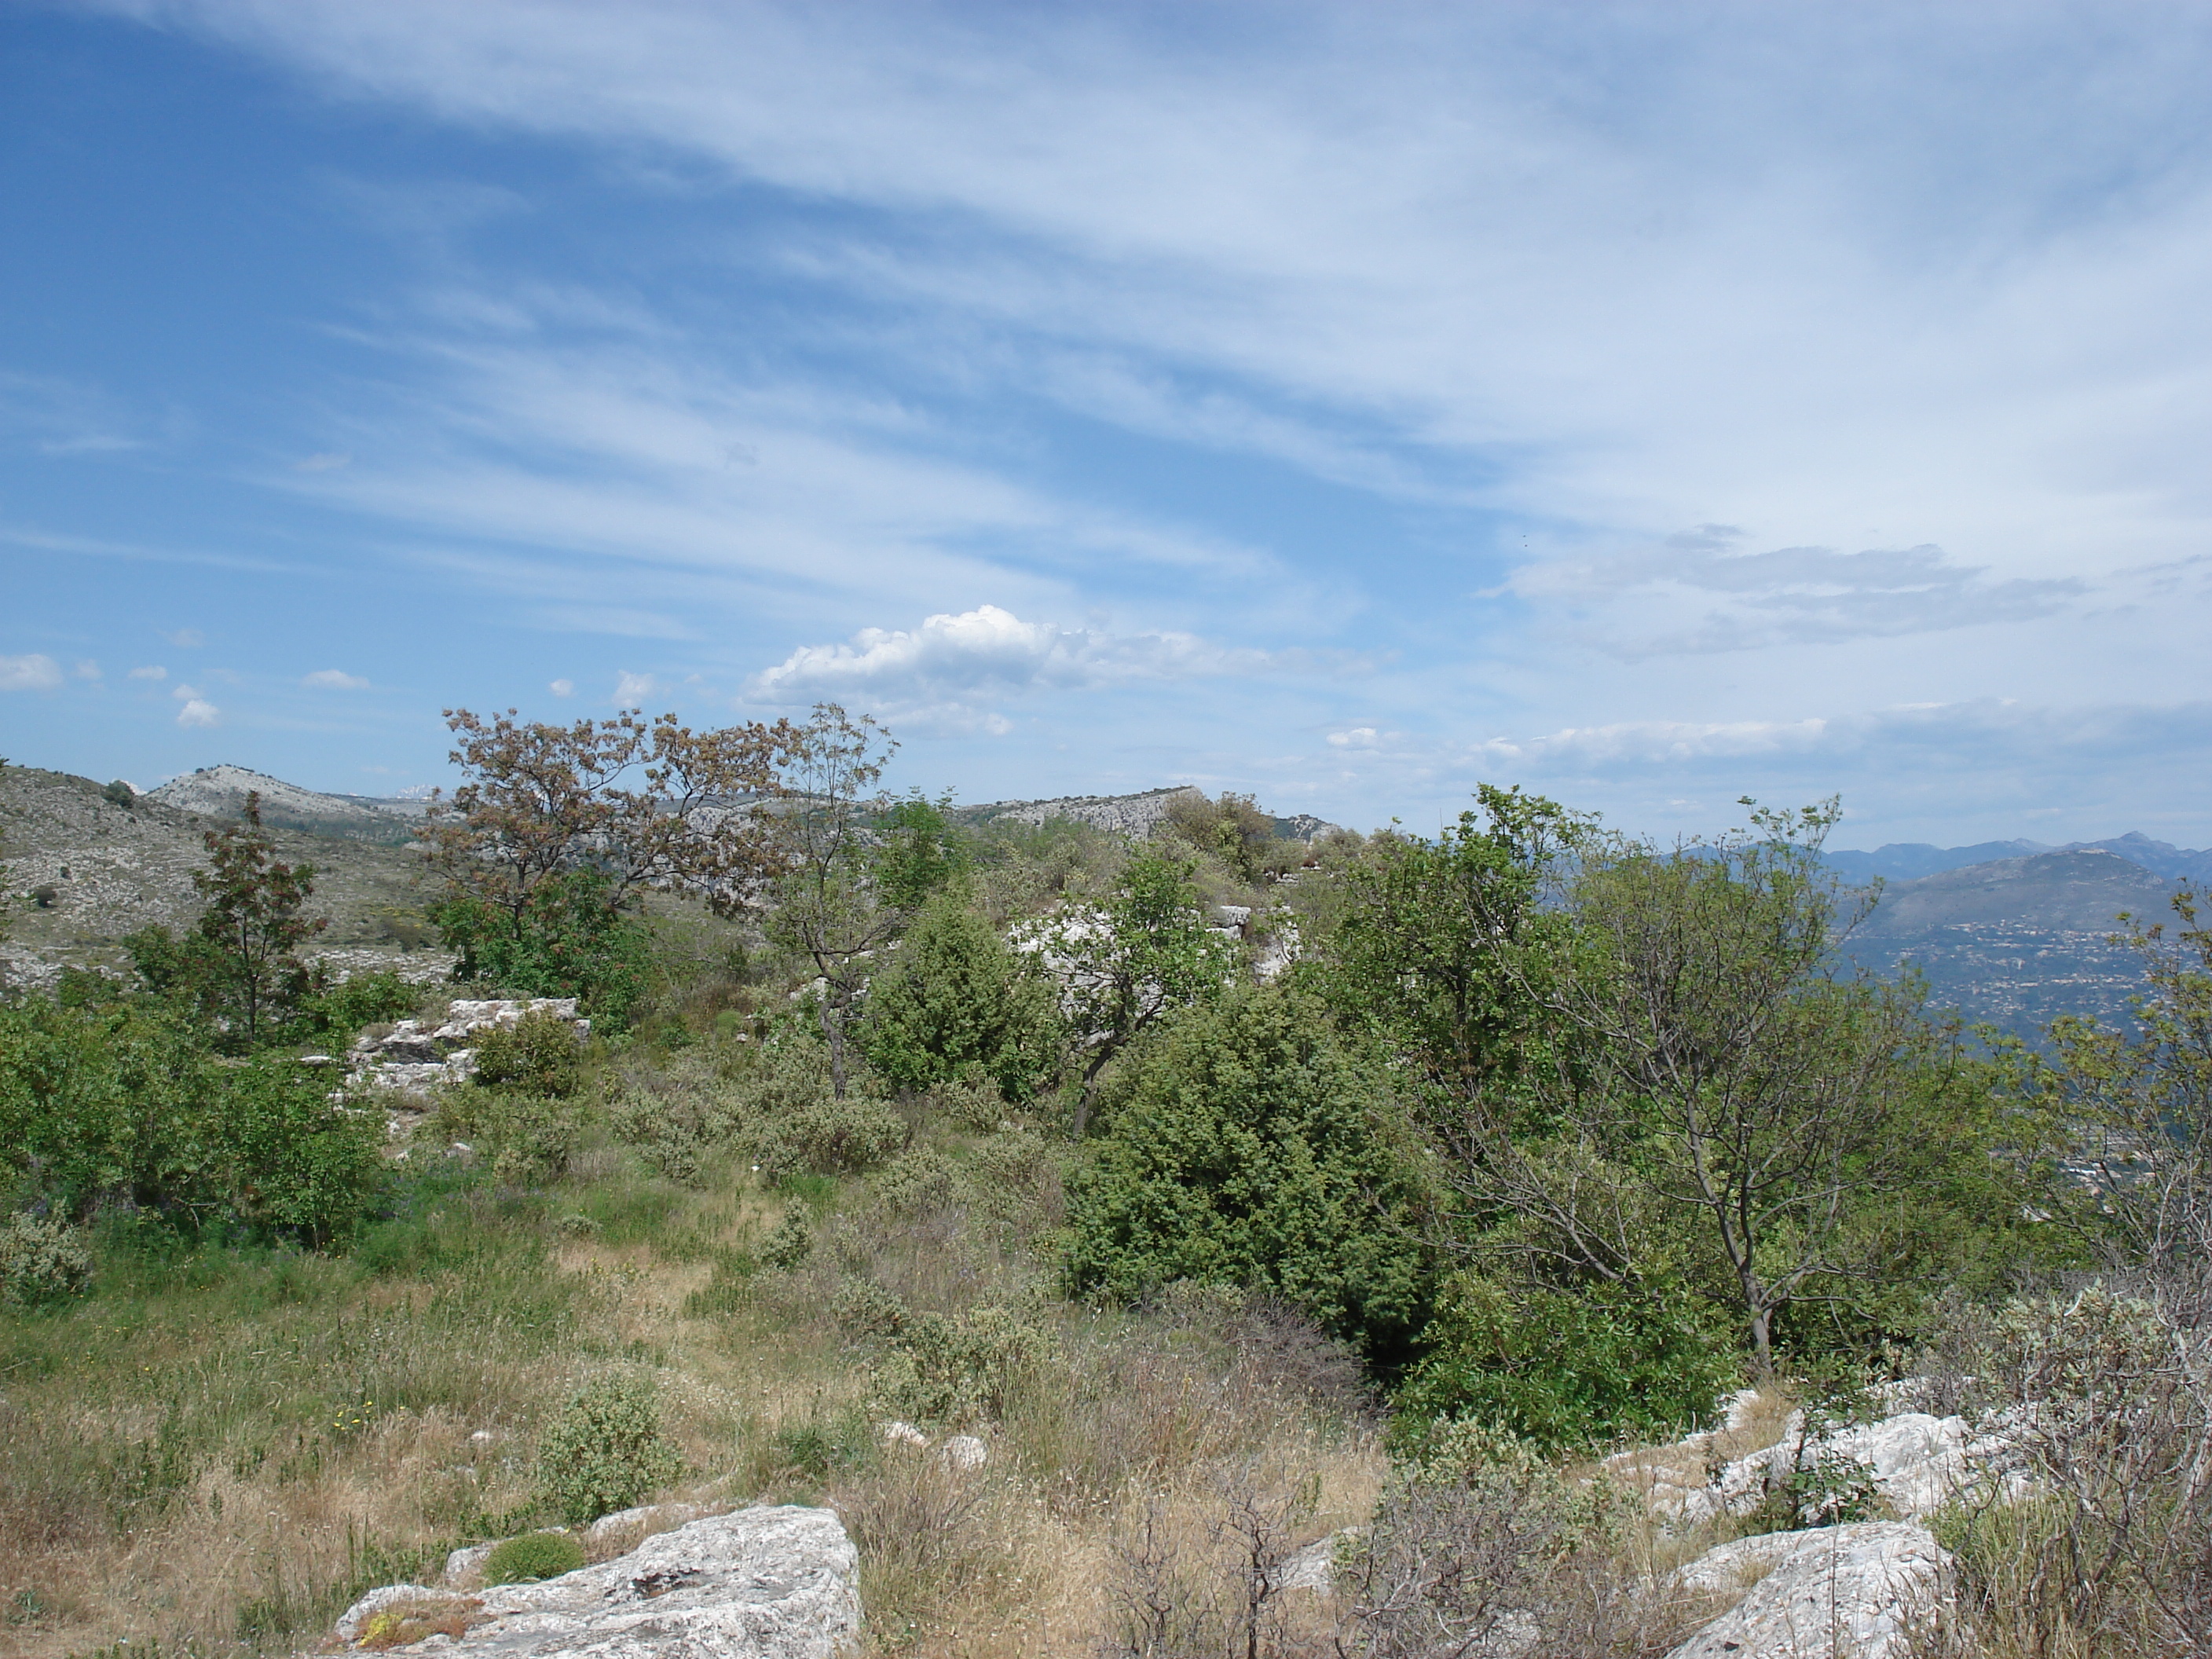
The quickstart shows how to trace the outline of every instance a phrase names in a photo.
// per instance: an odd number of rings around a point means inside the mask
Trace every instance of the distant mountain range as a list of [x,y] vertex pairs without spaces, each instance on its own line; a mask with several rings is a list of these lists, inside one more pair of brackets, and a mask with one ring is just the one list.
[[[2112,942],[2124,913],[2146,924],[2170,920],[2170,897],[2184,881],[2212,888],[2212,849],[2191,850],[2134,833],[2058,848],[2022,839],[1948,848],[1912,842],[1825,854],[1828,866],[1850,884],[1883,880],[1880,903],[1846,946],[1850,959],[1885,974],[1911,965],[1927,977],[1937,1005],[2032,1039],[2063,1012],[2121,1020],[2141,978],[2134,953]],[[149,800],[180,813],[234,819],[249,792],[260,793],[264,818],[272,828],[388,847],[373,856],[389,859],[419,833],[424,803],[417,799],[343,795],[313,791],[240,767],[220,765],[183,775],[149,793]],[[44,780],[39,794],[70,805],[46,834],[29,837],[46,856],[18,862],[17,881],[66,879],[74,866],[106,869],[106,846],[120,844],[122,830],[155,826],[101,805],[95,784],[9,768],[9,776]],[[1164,817],[1180,789],[1170,787],[1131,794],[994,803],[959,809],[969,823],[1073,818],[1142,836]],[[198,837],[179,821],[167,884],[182,890],[184,870]],[[1275,819],[1278,834],[1306,839],[1331,827],[1305,817]],[[104,811],[115,820],[112,831],[75,818]],[[60,912],[38,913],[60,927]]]
[[1917,879],[1967,866],[2057,853],[2108,852],[2169,879],[2212,883],[2212,849],[2186,849],[2133,832],[2104,840],[2052,845],[2026,840],[1992,842],[1946,848],[1925,843],[1891,843],[1872,851],[1829,851],[1825,856],[1829,866],[1854,879]]

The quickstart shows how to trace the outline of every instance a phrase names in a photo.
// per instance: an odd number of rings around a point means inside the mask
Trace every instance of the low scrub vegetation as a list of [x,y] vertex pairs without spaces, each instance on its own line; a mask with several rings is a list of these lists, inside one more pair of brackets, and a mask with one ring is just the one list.
[[[872,723],[825,708],[812,725],[693,734],[671,720],[544,728],[453,716],[469,784],[434,821],[437,916],[464,979],[430,1000],[386,975],[325,984],[309,963],[313,871],[272,866],[252,821],[210,842],[210,928],[140,943],[134,981],[85,975],[0,1007],[0,1560],[11,1646],[49,1656],[155,1639],[198,1651],[295,1651],[367,1586],[434,1580],[447,1550],[501,1539],[501,1575],[568,1571],[597,1516],[653,1501],[834,1503],[858,1541],[873,1649],[939,1655],[1656,1655],[1712,1613],[1665,1572],[1724,1533],[1874,1511],[1848,1480],[1776,1489],[1765,1511],[1668,1534],[1595,1467],[1601,1453],[1708,1425],[1729,1390],[1753,1384],[1766,1444],[1796,1400],[1846,1413],[1905,1376],[1939,1408],[2015,1414],[2035,1478],[1940,1516],[1963,1577],[1950,1642],[1998,1656],[2160,1654],[2207,1623],[2205,1305],[2212,943],[2185,902],[2174,939],[2148,930],[2139,1030],[2064,1023],[2045,1054],[1955,1030],[1911,985],[1838,975],[1836,949],[1869,901],[1838,890],[1814,859],[1833,809],[1755,816],[1743,834],[1674,850],[1629,842],[1550,803],[1495,789],[1443,836],[1282,842],[1247,799],[1189,798],[1146,843],[1070,825],[965,827],[950,801],[872,795],[889,740]],[[441,1014],[460,991],[580,997],[592,1034],[541,1014],[477,1041],[476,1073],[396,1115],[328,1062],[362,1026]],[[464,1596],[388,1620],[391,1644],[467,1620]]]

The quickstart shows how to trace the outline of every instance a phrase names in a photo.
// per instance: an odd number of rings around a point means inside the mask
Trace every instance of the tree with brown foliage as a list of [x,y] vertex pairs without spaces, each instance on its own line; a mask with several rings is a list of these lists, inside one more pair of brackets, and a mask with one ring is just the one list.
[[636,941],[624,914],[648,888],[694,893],[722,916],[743,910],[778,866],[780,847],[766,804],[781,793],[780,767],[793,753],[799,734],[785,720],[694,732],[667,713],[647,723],[635,708],[598,722],[520,722],[513,708],[488,720],[464,708],[445,713],[458,743],[449,758],[469,776],[448,800],[434,796],[425,832],[431,862],[449,885],[434,918],[462,959],[459,971],[507,979],[515,989],[603,997],[631,977],[622,969]]

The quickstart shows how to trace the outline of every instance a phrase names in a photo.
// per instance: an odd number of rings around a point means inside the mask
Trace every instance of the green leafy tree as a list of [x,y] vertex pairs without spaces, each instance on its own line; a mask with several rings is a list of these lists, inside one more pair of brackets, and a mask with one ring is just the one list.
[[[1863,1311],[1926,1267],[1914,1249],[1927,1208],[1963,1195],[2014,1215],[2028,1194],[2017,1185],[1991,1138],[1986,1081],[1951,1034],[1928,1018],[1917,988],[1835,975],[1837,948],[1874,902],[1871,894],[1848,899],[1819,863],[1819,848],[1838,816],[1833,802],[1794,814],[1753,811],[1753,831],[1666,853],[1633,843],[1583,844],[1571,894],[1574,928],[1540,958],[1500,949],[1497,964],[1523,998],[1548,1015],[1561,1057],[1472,1095],[1455,1142],[1464,1190],[1483,1207],[1510,1211],[1555,1264],[1615,1285],[1645,1278],[1647,1217],[1687,1225],[1712,1280],[1735,1304],[1759,1371],[1771,1370],[1777,1317],[1806,1305]],[[1972,1212],[1953,1210],[1952,1223],[1973,1228]]]
[[240,823],[204,834],[210,864],[191,877],[206,907],[189,935],[179,940],[161,927],[143,930],[124,940],[143,978],[155,993],[189,1005],[219,1024],[231,1048],[247,1050],[284,1033],[309,999],[326,988],[325,976],[299,957],[301,947],[328,927],[327,920],[302,914],[313,892],[314,866],[289,864],[275,857],[276,845],[262,826],[258,791],[246,796]]
[[456,957],[454,976],[460,981],[483,981],[531,995],[578,998],[594,1017],[617,1028],[625,1024],[646,988],[653,939],[647,926],[612,896],[612,880],[597,869],[580,868],[553,873],[537,883],[520,910],[493,905],[471,890],[457,888],[431,907],[429,915]]
[[1401,1103],[1383,1067],[1357,1057],[1334,1037],[1324,1010],[1307,997],[1269,988],[1237,990],[1213,1006],[1187,1010],[1133,1061],[1094,1161],[1072,1181],[1065,1273],[1070,1289],[1135,1300],[1177,1279],[1249,1286],[1273,1292],[1383,1364],[1402,1361],[1426,1317],[1433,1267],[1420,1239],[1421,1194]]
[[974,863],[966,842],[947,817],[952,799],[949,794],[933,800],[916,791],[890,805],[878,819],[875,827],[877,846],[873,860],[876,881],[884,903],[894,910],[911,915],[969,872]]
[[989,1079],[1008,1103],[1025,1103],[1048,1085],[1059,1066],[1066,1039],[1052,985],[1032,960],[1014,951],[971,903],[964,890],[943,890],[924,905],[870,988],[861,1042],[873,1069],[892,1086],[917,1091],[980,1077]]
[[1144,849],[1131,859],[1103,906],[1067,908],[1024,927],[1019,938],[1061,984],[1064,1012],[1085,1057],[1073,1127],[1079,1136],[1085,1132],[1102,1073],[1116,1054],[1174,1011],[1218,996],[1234,976],[1236,947],[1207,929],[1191,878],[1191,865]]
[[1213,800],[1196,788],[1179,792],[1170,801],[1162,826],[1166,831],[1203,854],[1211,855],[1246,882],[1258,882],[1266,874],[1279,849],[1273,819],[1258,810],[1253,796],[1226,792]]
[[1562,860],[1593,839],[1592,824],[1547,799],[1486,785],[1479,791],[1482,816],[1470,811],[1434,840],[1380,835],[1341,871],[1340,914],[1313,977],[1341,1021],[1386,1042],[1438,1090],[1458,1097],[1484,1091],[1531,1068],[1554,1066],[1560,1054],[1540,988],[1547,960],[1562,937],[1565,920],[1559,905]]

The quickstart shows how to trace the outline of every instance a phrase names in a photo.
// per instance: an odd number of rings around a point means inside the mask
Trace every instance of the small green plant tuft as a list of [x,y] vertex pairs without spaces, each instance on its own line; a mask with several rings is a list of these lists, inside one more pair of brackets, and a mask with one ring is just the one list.
[[763,1243],[761,1258],[772,1267],[787,1270],[801,1265],[811,1252],[813,1239],[804,1206],[792,1206]]
[[496,1547],[486,1559],[483,1571],[486,1586],[534,1582],[556,1577],[580,1569],[586,1564],[583,1547],[572,1534],[563,1531],[539,1531],[508,1539]]
[[657,1391],[648,1378],[615,1373],[586,1383],[571,1397],[539,1443],[544,1494],[567,1522],[581,1525],[607,1513],[636,1504],[682,1474],[684,1461],[661,1426]]

